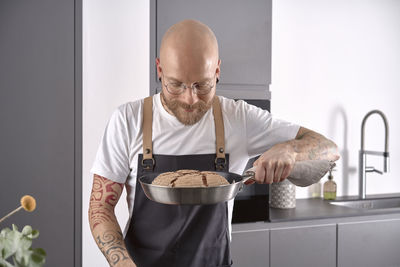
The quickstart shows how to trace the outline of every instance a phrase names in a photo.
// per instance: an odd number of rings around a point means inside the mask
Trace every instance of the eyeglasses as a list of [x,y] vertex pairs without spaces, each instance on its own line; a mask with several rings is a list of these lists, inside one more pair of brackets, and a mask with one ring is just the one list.
[[[210,81],[208,82],[204,82],[200,83],[196,82],[191,85],[190,87],[196,95],[204,95],[208,94],[215,85],[215,84]],[[186,84],[178,82],[171,82],[169,83],[164,85],[169,93],[173,95],[179,95],[183,93],[188,87]],[[216,75],[215,73],[213,80],[215,81]],[[164,77],[162,73],[162,79],[164,82]]]

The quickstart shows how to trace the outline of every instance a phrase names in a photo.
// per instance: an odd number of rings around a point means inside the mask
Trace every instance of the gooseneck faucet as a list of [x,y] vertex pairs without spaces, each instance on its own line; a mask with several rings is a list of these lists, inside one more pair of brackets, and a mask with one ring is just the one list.
[[[387,173],[389,170],[389,154],[388,149],[389,129],[388,122],[386,117],[382,111],[378,110],[372,110],[365,115],[362,121],[361,132],[361,148],[359,154],[359,199],[365,199],[366,195],[366,172],[376,172],[380,174]],[[382,118],[384,122],[385,130],[385,147],[384,152],[376,151],[369,151],[364,149],[365,124],[368,117],[374,113],[379,114]],[[383,156],[383,172],[378,170],[371,166],[366,166],[367,155],[374,155]]]

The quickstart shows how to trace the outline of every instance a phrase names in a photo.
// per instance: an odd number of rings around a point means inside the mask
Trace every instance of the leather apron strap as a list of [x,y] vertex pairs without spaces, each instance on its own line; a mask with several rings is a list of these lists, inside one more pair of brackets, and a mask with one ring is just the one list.
[[225,167],[226,162],[225,153],[225,140],[224,127],[221,107],[220,104],[219,97],[215,95],[213,103],[213,113],[215,126],[216,138],[216,157],[215,161],[216,169],[219,170],[223,170]]
[[152,128],[153,106],[153,102],[152,95],[144,99],[143,123],[143,156],[142,165],[145,170],[149,170],[152,171],[155,163],[153,158],[152,139]]
[[[155,162],[153,157],[152,142],[152,121],[153,117],[152,108],[153,104],[152,95],[144,99],[143,129],[143,156],[142,165],[144,169],[149,170],[153,170]],[[213,102],[213,112],[215,128],[216,140],[216,157],[215,162],[216,170],[224,170],[226,165],[225,148],[225,140],[224,127],[221,107],[219,97],[215,95]]]

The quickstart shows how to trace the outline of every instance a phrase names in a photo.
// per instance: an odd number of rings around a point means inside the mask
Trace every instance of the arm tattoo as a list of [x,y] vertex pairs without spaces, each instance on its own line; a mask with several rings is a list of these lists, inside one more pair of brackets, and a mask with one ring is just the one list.
[[109,262],[110,266],[114,266],[121,261],[129,259],[128,253],[123,242],[123,237],[120,231],[109,230],[104,232],[102,236],[98,235],[96,238],[96,242],[98,243],[100,249]]
[[123,184],[117,183],[95,174],[94,178],[92,191],[90,199],[89,216],[90,227],[94,238],[98,246],[111,266],[117,266],[120,262],[125,261],[132,266],[133,263],[126,248],[120,228],[120,227],[114,213],[114,208],[118,201],[123,189]]
[[294,150],[301,155],[299,160],[313,160],[318,159],[337,160],[339,157],[337,150],[337,146],[333,142],[321,135],[317,133],[311,131],[307,131],[296,138],[299,142],[295,142],[294,146]]
[[94,179],[92,192],[91,194],[90,201],[89,216],[92,229],[94,229],[100,224],[107,221],[113,221],[113,219],[110,215],[118,201],[120,195],[124,185],[109,180],[103,177],[96,175]]

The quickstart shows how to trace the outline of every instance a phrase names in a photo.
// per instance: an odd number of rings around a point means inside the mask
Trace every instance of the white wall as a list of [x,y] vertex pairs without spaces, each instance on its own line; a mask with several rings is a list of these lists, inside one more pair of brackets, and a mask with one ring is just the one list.
[[[83,7],[83,186],[83,267],[103,267],[109,266],[92,238],[88,222],[87,214],[92,178],[89,172],[93,161],[102,135],[107,122],[113,110],[123,103],[148,96],[149,89],[149,3],[145,0],[119,0],[115,1],[97,0],[83,0]],[[125,199],[126,195],[125,190],[116,208],[118,219],[123,229],[128,218],[128,212]]]
[[[320,132],[336,141],[340,148],[342,156],[334,175],[338,186],[338,195],[357,195],[358,182],[357,169],[360,141],[360,128],[362,117],[371,109],[381,109],[389,118],[390,132],[391,172],[383,175],[369,174],[367,180],[367,193],[400,192],[400,171],[398,167],[400,146],[400,140],[395,137],[400,135],[400,107],[396,102],[399,98],[400,48],[400,1],[390,0],[341,0],[337,1],[317,0],[281,0],[273,2],[272,101],[272,111],[277,116],[297,123]],[[112,111],[120,104],[147,96],[149,89],[149,7],[146,0],[135,1],[121,0],[116,1],[94,0],[84,0],[83,21],[83,67],[84,71],[83,124],[83,266],[108,266],[93,240],[88,226],[87,211],[92,178],[89,173],[102,133]],[[383,123],[373,115],[367,123],[366,145],[368,149],[382,150],[383,146]],[[128,214],[126,205],[121,201],[117,208],[121,225],[125,225]],[[308,196],[307,189],[298,189],[297,194],[299,198]],[[377,168],[381,168],[381,161],[371,161]]]
[[[367,174],[367,194],[394,192],[400,192],[400,169],[398,164],[400,160],[400,119],[400,106],[397,102],[400,97],[400,1],[390,0],[341,0],[337,1],[321,0],[280,0],[273,2],[272,71],[272,112],[276,115],[320,132],[331,138],[339,145],[342,156],[334,176],[338,185],[338,195],[356,195],[358,191],[358,152],[360,148],[361,122],[364,115],[372,109],[380,109],[385,113],[389,121],[390,132],[389,147],[391,155],[391,171],[385,175]],[[377,115],[372,115],[366,125],[366,149],[383,151],[384,143],[383,124]],[[382,162],[380,158],[371,158],[370,164],[382,170]],[[308,197],[307,189],[297,189],[297,197]]]

